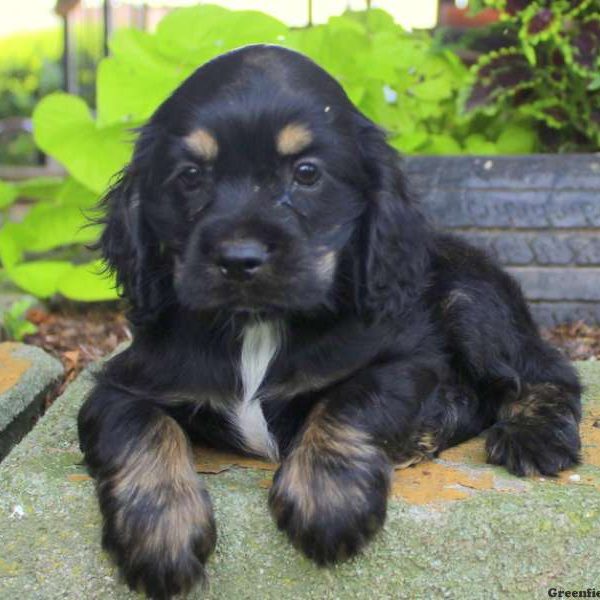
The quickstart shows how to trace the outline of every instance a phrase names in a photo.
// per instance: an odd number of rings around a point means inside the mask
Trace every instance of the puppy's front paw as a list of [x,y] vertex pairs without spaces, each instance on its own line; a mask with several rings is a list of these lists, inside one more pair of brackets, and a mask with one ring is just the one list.
[[292,543],[308,557],[322,566],[349,558],[358,553],[382,526],[385,519],[390,473],[389,463],[376,448],[366,447],[356,448],[346,456],[339,454],[320,455],[306,448],[298,448],[283,463],[275,475],[269,498],[269,505],[278,527],[286,532]]
[[503,465],[512,473],[519,476],[529,476],[539,474],[550,476],[557,475],[560,471],[571,467],[579,463],[580,441],[577,423],[573,416],[564,416],[546,419],[538,416],[530,417],[520,415],[498,423],[489,430],[486,440],[486,449],[489,463]]
[[103,543],[105,549],[113,555],[122,575],[132,590],[142,591],[149,597],[155,599],[167,599],[177,594],[186,593],[196,584],[205,582],[204,563],[215,547],[216,531],[211,502],[208,494],[197,480],[195,485],[182,486],[164,485],[151,490],[144,490],[139,487],[130,488],[127,492],[111,485],[109,490],[100,493],[101,506],[105,516]]

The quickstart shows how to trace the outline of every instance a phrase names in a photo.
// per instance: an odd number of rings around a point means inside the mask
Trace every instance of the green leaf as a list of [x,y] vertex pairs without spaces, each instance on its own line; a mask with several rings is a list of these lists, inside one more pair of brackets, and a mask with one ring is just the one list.
[[43,204],[39,204],[32,209],[18,226],[26,230],[29,237],[28,245],[22,248],[23,251],[34,252],[44,252],[62,246],[77,244],[88,244],[96,240],[99,234],[98,226],[90,226],[88,220],[80,207],[75,204],[66,204],[58,206]]
[[422,100],[430,101],[440,101],[449,98],[452,94],[453,90],[450,81],[445,77],[439,77],[431,79],[426,79],[421,83],[411,86],[410,91],[413,95]]
[[94,208],[98,202],[99,195],[73,178],[67,178],[57,192],[55,199],[56,204],[70,204],[78,207],[85,211]]
[[391,138],[390,143],[392,146],[401,152],[408,153],[413,153],[421,149],[425,144],[429,138],[429,136],[426,131],[419,130],[404,134]]
[[104,266],[101,261],[95,261],[75,267],[66,273],[59,281],[57,287],[58,292],[70,299],[80,301],[100,301],[113,300],[118,298],[114,278],[106,275],[103,271]]
[[465,149],[468,154],[477,155],[494,155],[498,153],[496,145],[492,142],[488,140],[481,134],[470,134],[465,140]]
[[431,136],[428,144],[423,150],[424,154],[443,155],[458,155],[463,153],[463,150],[459,142],[450,136],[445,134]]
[[503,154],[528,154],[533,152],[536,146],[537,138],[535,131],[526,127],[518,125],[510,125],[501,132],[496,143],[498,153]]
[[97,89],[98,124],[102,126],[122,122],[145,121],[163,100],[190,74],[194,67],[184,65],[179,61],[169,60],[159,53],[155,37],[146,32],[133,29],[117,30],[111,41],[112,56],[103,60],[98,68]]
[[596,75],[589,84],[587,89],[590,91],[595,91],[600,90],[600,73],[598,74],[596,74]]
[[230,11],[214,5],[202,5],[182,9],[171,12],[159,23],[156,33],[156,45],[161,54],[176,61],[196,66],[225,51],[253,43],[281,43],[289,31],[283,23],[268,15],[254,11]]
[[64,178],[54,177],[39,177],[20,181],[14,185],[17,190],[20,197],[42,201],[50,201],[55,199],[64,183]]
[[21,261],[23,256],[22,248],[27,245],[31,241],[27,231],[23,228],[21,224],[17,223],[8,222],[0,230],[0,259],[4,267],[8,268]]
[[34,262],[21,264],[7,268],[7,272],[13,282],[22,289],[34,295],[39,298],[48,298],[57,292],[58,283],[68,272],[74,268],[71,263],[64,261],[36,261]]
[[3,326],[9,339],[20,341],[27,335],[34,334],[37,330],[35,325],[26,319],[26,312],[37,303],[36,299],[30,296],[26,296],[14,302],[9,307],[2,315],[2,320]]
[[102,193],[107,187],[110,180],[127,162],[131,153],[131,135],[122,124],[98,128],[85,102],[77,97],[61,93],[55,93],[44,98],[37,106],[33,115],[34,137],[40,148],[55,158],[65,166],[72,176],[85,186],[97,193]]
[[15,186],[4,181],[0,181],[0,209],[4,208],[10,205],[15,201],[18,196],[17,190]]

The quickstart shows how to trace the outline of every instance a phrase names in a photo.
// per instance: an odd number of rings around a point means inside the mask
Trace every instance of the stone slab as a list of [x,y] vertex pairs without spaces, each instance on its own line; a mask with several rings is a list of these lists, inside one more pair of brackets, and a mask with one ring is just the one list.
[[[478,438],[448,451],[435,461],[396,472],[386,529],[361,557],[331,569],[319,569],[298,554],[272,523],[265,504],[273,465],[215,453],[201,452],[198,465],[214,499],[219,535],[217,550],[209,564],[210,586],[207,592],[196,590],[189,598],[275,600],[468,598],[472,599],[547,598],[549,588],[579,589],[597,586],[600,579],[600,428],[595,426],[600,418],[600,364],[582,362],[578,365],[587,385],[584,429],[584,465],[556,480],[540,478],[519,479],[483,462],[482,440]],[[112,564],[100,549],[100,522],[92,483],[81,466],[75,427],[77,409],[92,383],[89,371],[77,380],[52,407],[42,421],[0,467],[0,598],[125,600],[136,597],[119,582]]]
[[534,315],[541,326],[550,326],[583,318],[588,323],[600,323],[599,275],[600,259],[600,154],[548,155],[469,157],[407,157],[404,161],[409,185],[421,200],[425,212],[434,223],[488,250],[503,266],[529,269],[519,273],[527,300],[552,304],[552,309],[534,307]]
[[53,388],[64,371],[60,362],[37,347],[11,342],[0,343],[0,461],[10,450],[31,428],[42,411],[45,397]]

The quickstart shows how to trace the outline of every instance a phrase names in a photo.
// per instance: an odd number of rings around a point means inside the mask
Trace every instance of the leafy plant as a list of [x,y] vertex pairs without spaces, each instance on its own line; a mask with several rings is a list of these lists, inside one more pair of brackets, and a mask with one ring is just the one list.
[[597,151],[600,147],[600,13],[596,0],[487,0],[487,4],[498,9],[508,32],[513,33],[518,44],[483,55],[472,69],[470,84],[463,95],[463,107],[467,114],[476,114],[497,124],[510,120],[519,123],[523,133],[528,130],[536,146],[548,151]]
[[279,43],[308,54],[337,77],[360,108],[391,131],[393,144],[404,151],[461,152],[461,144],[443,132],[456,115],[455,98],[466,71],[453,55],[434,46],[426,34],[407,35],[385,12],[352,13],[333,19],[325,26],[295,32],[268,15],[251,11],[232,12],[219,7],[205,5],[174,11],[162,20],[154,34],[131,29],[117,31],[111,42],[111,56],[101,62],[97,76],[96,113],[92,113],[82,98],[60,93],[50,94],[39,103],[33,117],[35,140],[42,150],[62,163],[70,173],[70,178],[56,194],[34,206],[21,223],[7,223],[0,233],[0,258],[10,279],[20,287],[39,297],[47,297],[57,292],[77,300],[95,300],[115,297],[110,282],[93,272],[99,270],[99,263],[88,260],[85,266],[76,264],[83,244],[91,242],[98,234],[94,227],[86,227],[82,211],[90,209],[113,175],[125,165],[131,152],[132,129],[142,124],[171,92],[202,63],[225,51],[250,43]]
[[27,311],[37,303],[36,299],[30,296],[26,296],[10,304],[9,308],[4,311],[1,316],[2,326],[6,337],[11,340],[21,341],[27,335],[34,334],[37,330],[36,326],[26,319]]
[[85,250],[85,245],[94,242],[98,235],[97,227],[89,226],[85,213],[93,208],[98,195],[70,178],[61,183],[51,179],[33,180],[19,185],[3,183],[0,187],[0,198],[5,197],[7,206],[18,196],[38,199],[21,221],[8,220],[10,215],[5,213],[6,222],[0,231],[0,256],[6,276],[20,288],[40,298],[46,298],[58,293],[72,299],[84,301],[115,299],[116,295],[112,282],[100,275],[102,266],[95,256]]
[[[39,200],[20,222],[8,220],[0,232],[0,256],[7,276],[20,287],[41,298],[58,293],[77,300],[98,300],[116,297],[111,281],[99,275],[101,263],[83,248],[98,236],[97,228],[86,226],[85,215],[107,187],[112,176],[128,162],[132,148],[132,130],[144,123],[163,100],[201,64],[226,51],[251,43],[277,43],[307,54],[337,78],[360,109],[390,132],[391,143],[402,152],[438,154],[487,154],[525,152],[538,148],[539,140],[531,124],[540,121],[539,112],[558,121],[567,138],[569,130],[554,112],[554,97],[545,96],[528,105],[517,100],[532,89],[528,76],[542,68],[537,53],[547,41],[563,34],[555,21],[545,27],[533,14],[526,23],[538,30],[528,37],[522,34],[522,46],[483,57],[471,75],[457,56],[423,32],[407,33],[386,13],[378,9],[331,18],[326,25],[296,30],[267,15],[252,11],[230,11],[217,6],[203,5],[171,11],[159,24],[155,34],[127,28],[116,32],[111,42],[111,56],[101,62],[97,74],[95,112],[81,98],[61,93],[48,94],[36,107],[33,118],[35,140],[40,149],[66,166],[70,177],[59,185],[31,184],[28,191],[0,184],[0,209],[26,193]],[[583,24],[585,36],[563,60],[572,66],[569,77],[579,78],[580,106],[592,100],[584,97],[590,86],[600,88],[598,77],[588,80],[588,67],[582,51],[594,37],[595,17],[585,0],[571,0],[570,22]],[[513,24],[512,6],[526,0],[506,0],[505,15],[509,27]],[[561,102],[576,92],[563,82]],[[466,111],[457,110],[462,93]]]
[[[62,48],[61,30],[57,28],[53,30],[16,34],[0,39],[0,119],[11,117],[27,117],[31,115],[35,105],[42,97],[61,88],[62,84],[62,74],[60,64]],[[78,87],[80,95],[91,102],[94,98],[94,77],[95,67],[100,55],[101,29],[97,27],[76,30],[77,66]],[[3,134],[0,144],[0,164],[29,164],[35,162],[37,155],[30,131],[16,131],[9,135]]]

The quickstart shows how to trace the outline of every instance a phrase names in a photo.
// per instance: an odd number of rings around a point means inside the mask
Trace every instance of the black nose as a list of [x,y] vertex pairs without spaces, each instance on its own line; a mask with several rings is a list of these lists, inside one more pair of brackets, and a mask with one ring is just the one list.
[[256,240],[247,239],[236,241],[228,241],[220,243],[217,250],[216,263],[219,267],[223,275],[229,278],[239,280],[247,280],[254,276],[267,261],[269,254],[267,246]]

